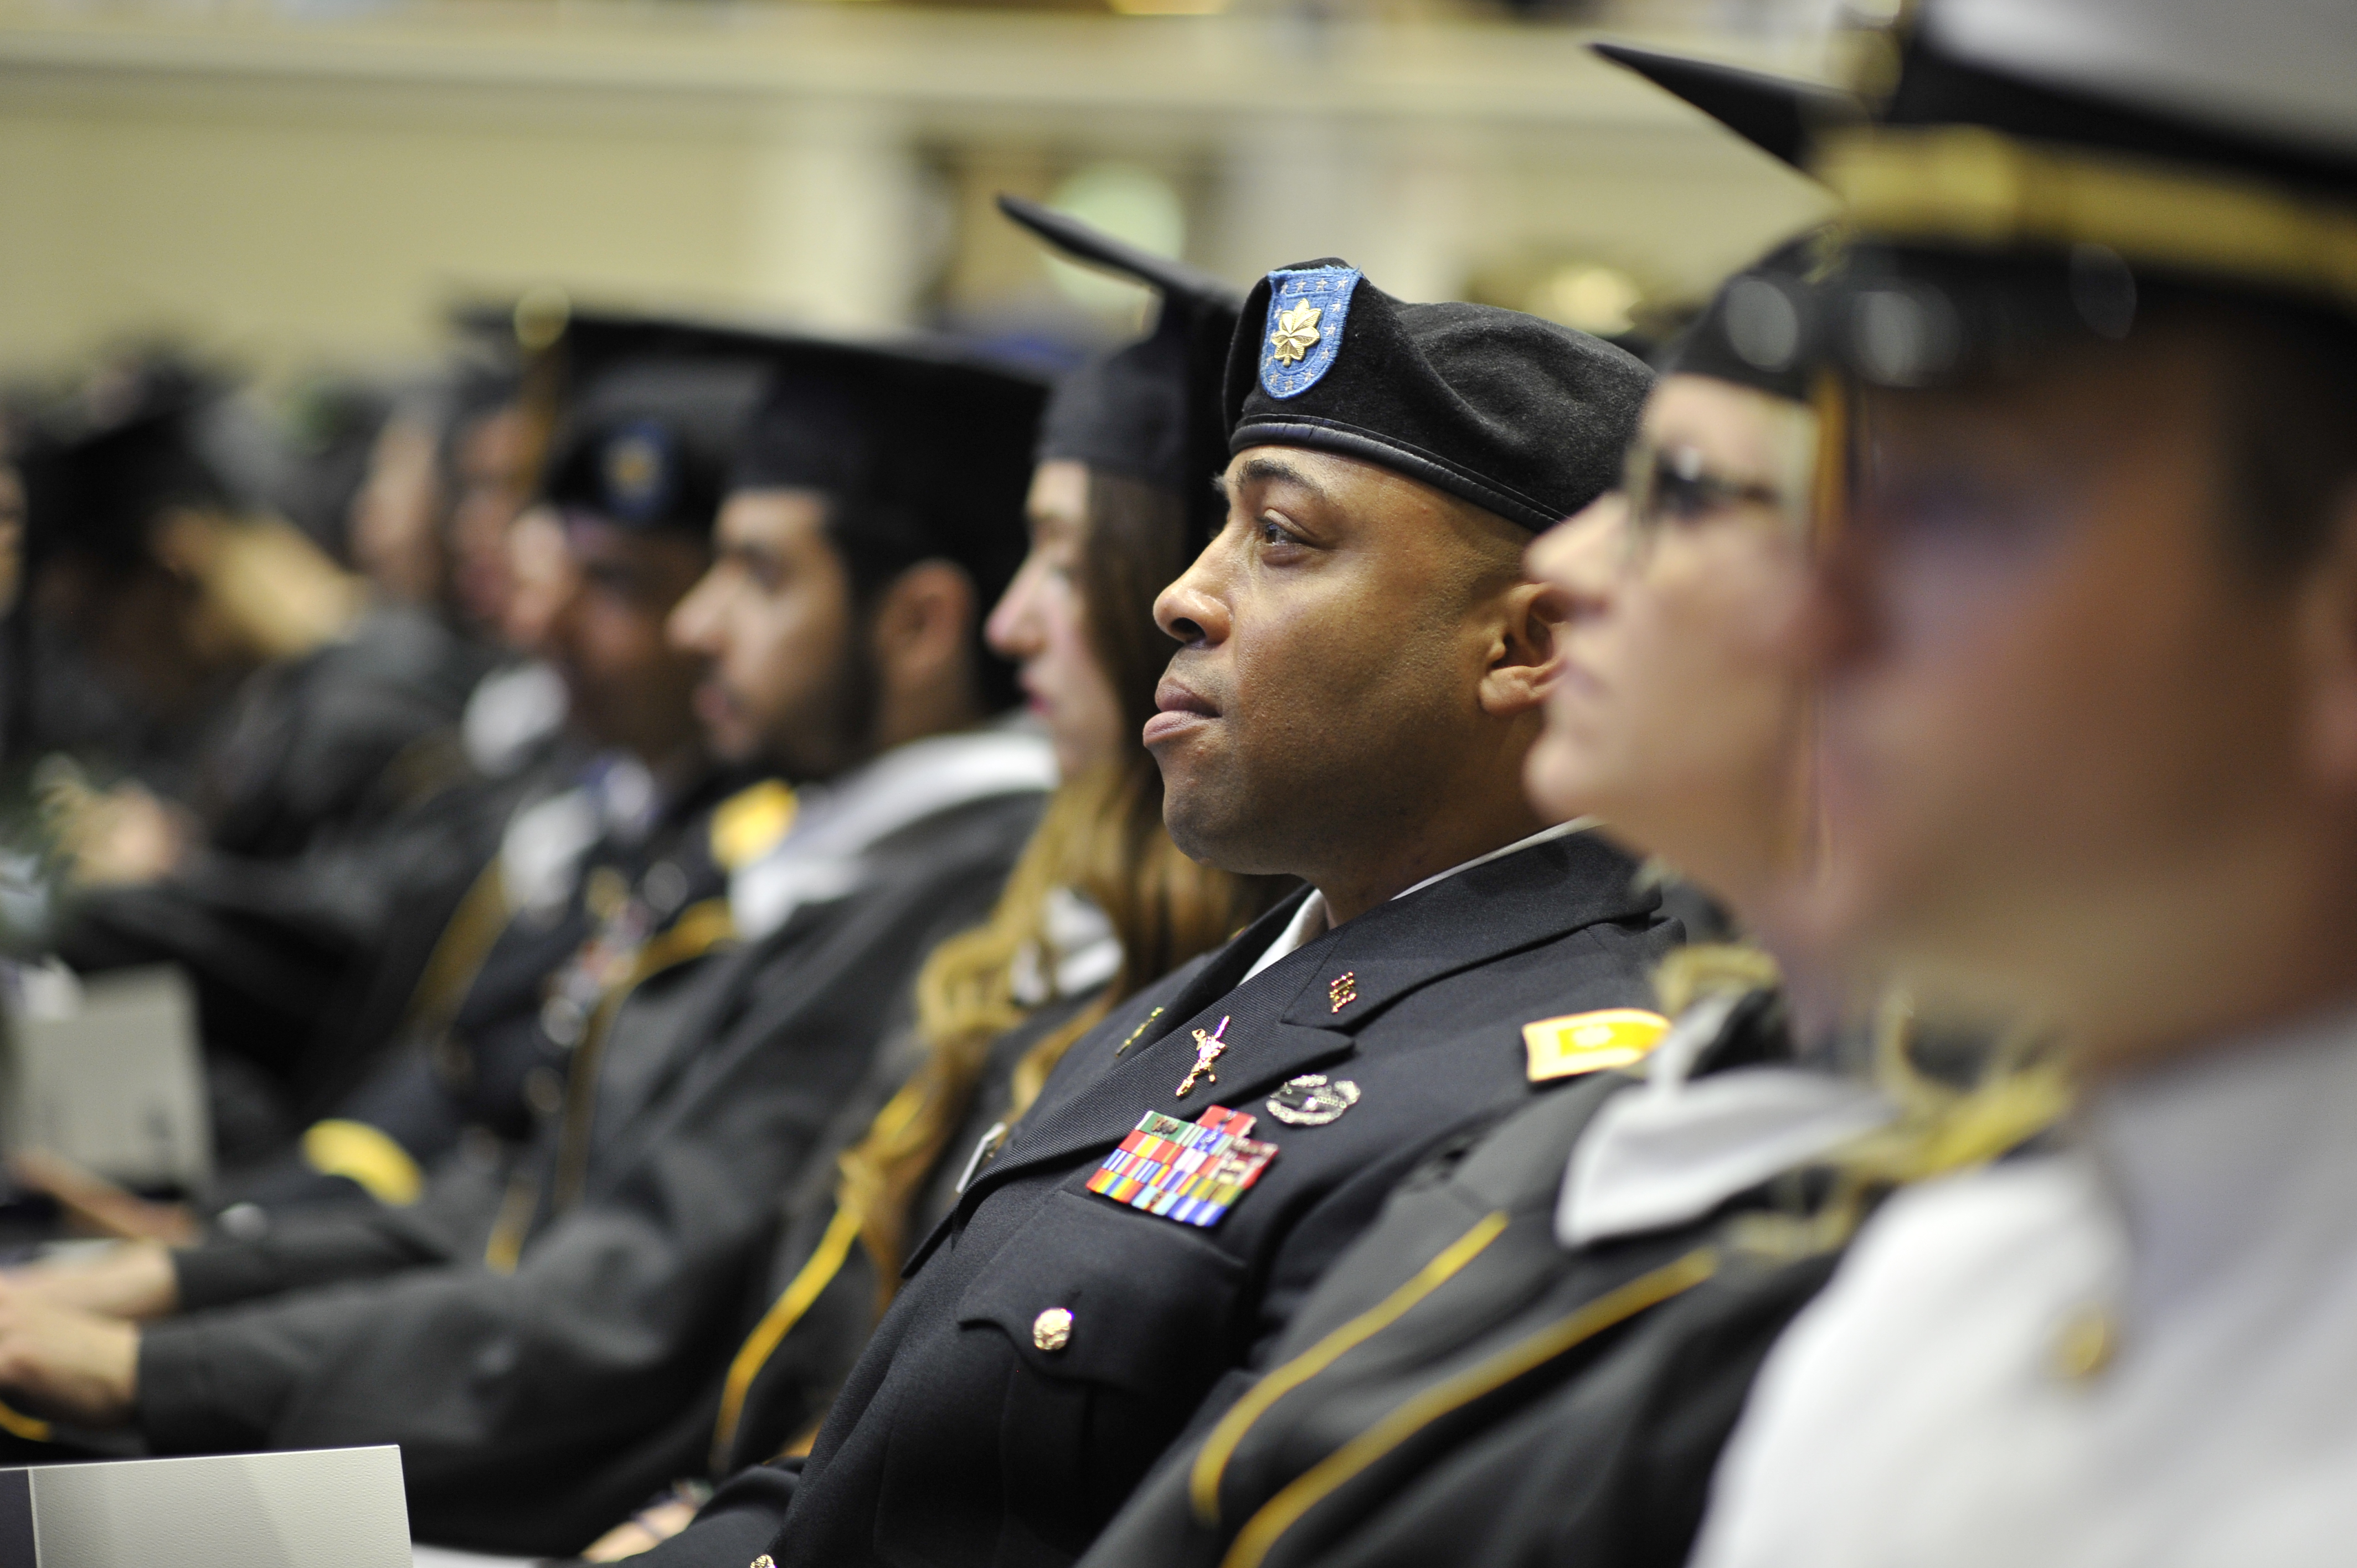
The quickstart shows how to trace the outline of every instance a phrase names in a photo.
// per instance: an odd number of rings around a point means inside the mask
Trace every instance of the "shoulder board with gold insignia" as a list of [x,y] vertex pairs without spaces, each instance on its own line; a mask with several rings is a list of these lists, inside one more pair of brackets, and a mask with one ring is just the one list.
[[1570,1076],[1631,1066],[1647,1057],[1668,1030],[1668,1019],[1643,1009],[1608,1009],[1547,1018],[1524,1025],[1522,1030],[1527,1055],[1527,1075],[1530,1082],[1544,1082]]

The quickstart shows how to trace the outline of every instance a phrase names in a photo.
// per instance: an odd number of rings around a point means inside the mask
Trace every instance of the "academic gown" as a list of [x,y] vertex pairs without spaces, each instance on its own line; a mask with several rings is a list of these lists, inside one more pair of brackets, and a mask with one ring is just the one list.
[[385,608],[365,617],[350,638],[248,677],[197,762],[186,790],[204,822],[207,836],[174,875],[154,884],[88,891],[75,897],[54,945],[73,968],[92,972],[169,961],[190,971],[207,1045],[255,1069],[283,1101],[300,1101],[316,1084],[315,1047],[325,1038],[335,1058],[333,1015],[397,937],[396,923],[413,908],[431,917],[457,900],[521,792],[517,783],[474,777],[457,744],[457,719],[488,656],[424,611]]
[[[1307,893],[1283,903],[1234,941],[1134,997],[1070,1050],[1036,1104],[914,1257],[908,1280],[837,1399],[800,1478],[781,1467],[750,1470],[722,1489],[694,1527],[641,1561],[738,1568],[764,1547],[779,1564],[1064,1564],[1075,1559],[1196,1412],[1217,1412],[1240,1392],[1318,1278],[1372,1219],[1389,1189],[1435,1147],[1529,1098],[1523,1025],[1563,1015],[1645,1004],[1648,972],[1677,938],[1620,852],[1583,832],[1549,840],[1464,870],[1329,930],[1251,978],[1243,975],[1291,923]],[[1255,1117],[1250,1138],[1276,1146],[1273,1161],[1210,1228],[1142,1211],[1087,1188],[1092,1173],[1149,1112],[1193,1120],[1215,1106]],[[1323,1125],[1288,1125],[1271,1112],[1270,1096],[1308,1073],[1351,1084],[1357,1101]],[[1199,1058],[1197,1031],[1228,1045],[1208,1081],[1182,1100],[1174,1091]]]
[[670,1464],[616,1462],[718,1378],[779,1201],[869,1061],[931,944],[985,913],[1039,814],[1038,790],[994,794],[927,815],[866,850],[857,883],[802,905],[767,937],[635,992],[608,1036],[587,1141],[559,1143],[500,1191],[490,1232],[496,1240],[525,1218],[511,1272],[501,1273],[454,1250],[483,1234],[484,1180],[451,1202],[282,1228],[241,1251],[219,1248],[185,1284],[214,1301],[342,1280],[152,1325],[141,1336],[136,1421],[158,1454],[400,1444],[414,1528],[422,1539],[486,1550],[546,1552],[577,1549],[679,1472]]
[[[485,897],[501,910],[508,903],[500,887],[480,886],[464,900],[447,926],[436,963],[459,973],[437,977],[456,1001],[414,994],[401,1034],[365,1078],[324,1109],[326,1116],[377,1129],[419,1168],[446,1155],[471,1126],[509,1143],[531,1137],[537,1118],[561,1110],[544,1092],[559,1083],[589,1018],[577,1001],[550,994],[594,941],[601,965],[626,968],[651,955],[666,965],[698,956],[726,923],[705,918],[726,883],[708,847],[713,809],[738,779],[710,774],[668,800],[654,822],[627,832],[610,829],[580,854],[562,895],[513,911],[485,946],[470,937]],[[222,1196],[270,1208],[361,1198],[350,1181],[316,1170],[299,1153],[241,1175]],[[592,911],[592,900],[612,900],[609,909]],[[533,1103],[536,1073],[543,1100]]]

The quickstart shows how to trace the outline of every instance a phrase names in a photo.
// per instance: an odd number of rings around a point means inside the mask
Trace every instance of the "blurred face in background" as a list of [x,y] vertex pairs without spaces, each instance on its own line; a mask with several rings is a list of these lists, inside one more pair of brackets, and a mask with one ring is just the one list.
[[[2095,1058],[2254,1028],[2346,989],[2344,932],[2357,713],[2346,541],[2312,566],[2264,571],[2230,549],[2225,523],[2240,502],[2227,438],[2235,338],[2222,328],[2152,321],[2123,343],[2060,353],[2017,381],[1955,390],[1867,392],[1861,408],[1856,504],[1816,571],[1810,645],[1823,670],[1824,790],[1829,828],[1845,844],[1824,915],[1839,938],[1873,945],[1921,979],[2054,1013]],[[2344,532],[2357,500],[2341,498]]]
[[716,755],[736,762],[765,757],[796,780],[831,777],[855,755],[867,727],[870,682],[863,679],[850,575],[827,531],[828,499],[817,491],[760,489],[732,493],[719,514],[712,566],[673,616],[669,633],[677,647],[703,661],[693,705]]
[[652,767],[694,750],[699,739],[690,701],[698,671],[697,662],[669,645],[664,633],[666,619],[705,569],[710,556],[702,540],[677,531],[630,532],[588,514],[574,513],[558,525],[558,535],[572,562],[565,587],[552,597],[536,649],[559,671],[567,689],[570,719],[576,730],[600,745],[625,747]]
[[511,404],[477,417],[457,432],[452,444],[453,489],[447,526],[453,594],[462,612],[475,626],[489,629],[501,627],[512,586],[507,533],[529,500],[534,479],[530,424],[521,408]]
[[1631,460],[1631,484],[1541,538],[1529,553],[1530,573],[1563,596],[1556,644],[1564,667],[1548,696],[1546,726],[1524,775],[1535,805],[1554,819],[1595,813],[1614,832],[1742,907],[1795,864],[1808,819],[1804,796],[1806,685],[1792,656],[1792,631],[1808,589],[1805,496],[1814,453],[1813,416],[1797,404],[1712,378],[1673,374],[1654,389]]
[[350,546],[355,562],[383,596],[401,604],[433,605],[442,597],[445,571],[439,526],[442,495],[437,435],[429,423],[398,415],[385,424],[372,447],[368,470],[350,509]]
[[1055,750],[1060,774],[1068,781],[1116,758],[1131,742],[1117,693],[1094,649],[1080,578],[1089,543],[1089,469],[1075,460],[1050,460],[1036,470],[1028,503],[1031,550],[985,627],[992,650],[1017,664],[1027,707],[1045,726]]

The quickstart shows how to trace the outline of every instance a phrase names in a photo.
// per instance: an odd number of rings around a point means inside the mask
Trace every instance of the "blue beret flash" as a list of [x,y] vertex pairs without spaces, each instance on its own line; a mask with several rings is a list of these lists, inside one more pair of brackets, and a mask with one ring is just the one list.
[[1339,357],[1352,295],[1362,274],[1347,266],[1271,272],[1266,328],[1258,362],[1261,385],[1274,398],[1286,399],[1299,395],[1319,381]]

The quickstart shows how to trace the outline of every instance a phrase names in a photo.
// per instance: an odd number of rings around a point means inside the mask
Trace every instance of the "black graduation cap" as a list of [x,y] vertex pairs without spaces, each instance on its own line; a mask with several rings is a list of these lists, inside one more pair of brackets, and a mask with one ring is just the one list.
[[1856,95],[1821,84],[1627,44],[1598,42],[1589,45],[1596,54],[1634,71],[1705,113],[1772,156],[1796,167],[1804,167],[1813,139],[1824,128],[1857,123],[1865,117],[1866,106]]
[[1536,532],[1572,515],[1620,482],[1622,458],[1653,377],[1642,361],[1601,339],[1519,311],[1464,303],[1410,304],[1394,299],[1342,261],[1328,257],[1270,273],[1249,295],[1228,360],[1223,404],[1232,415],[1231,452],[1260,445],[1297,446],[1339,453],[1390,467]]
[[68,555],[82,557],[111,572],[126,573],[149,557],[153,527],[177,507],[216,507],[229,504],[230,486],[200,449],[199,419],[221,389],[210,379],[176,360],[152,359],[114,367],[92,388],[38,423],[18,464],[26,503],[25,549],[27,572],[44,561]]
[[2065,338],[2124,338],[2157,289],[2225,294],[2351,320],[2357,307],[2357,11],[2335,0],[2143,0],[2129,25],[2115,0],[1922,0],[1904,29],[1896,85],[1871,124],[1817,136],[1811,166],[1844,200],[1854,242],[1832,289],[1821,351],[1878,385],[1923,386],[2003,364]]
[[561,415],[542,489],[545,499],[562,510],[582,511],[632,531],[671,530],[708,534],[726,492],[737,442],[760,396],[783,338],[770,338],[753,330],[661,317],[594,313],[571,316],[548,351],[562,356]]
[[1129,478],[1181,499],[1201,534],[1216,532],[1225,510],[1211,483],[1229,457],[1220,392],[1226,357],[1243,304],[1243,292],[1211,274],[1138,249],[1039,203],[1002,193],[997,203],[1006,216],[1073,258],[1147,285],[1161,296],[1157,324],[1146,337],[1087,362],[1060,381],[1042,418],[1038,459],[1070,459]]
[[1783,243],[1721,285],[1702,317],[1674,340],[1661,358],[1661,373],[1701,375],[1750,388],[1793,402],[1808,403],[1815,367],[1811,350],[1822,333],[1823,291],[1819,285],[1835,240],[1830,231],[1819,231]]
[[1024,507],[1030,478],[1032,447],[1047,391],[1043,381],[942,338],[910,336],[864,341],[804,337],[770,340],[769,372],[756,411],[737,448],[731,479],[733,489],[804,489],[824,493],[830,502],[830,533],[861,587],[873,586],[924,559],[946,558],[968,572],[985,607],[1006,589],[1028,548]]

